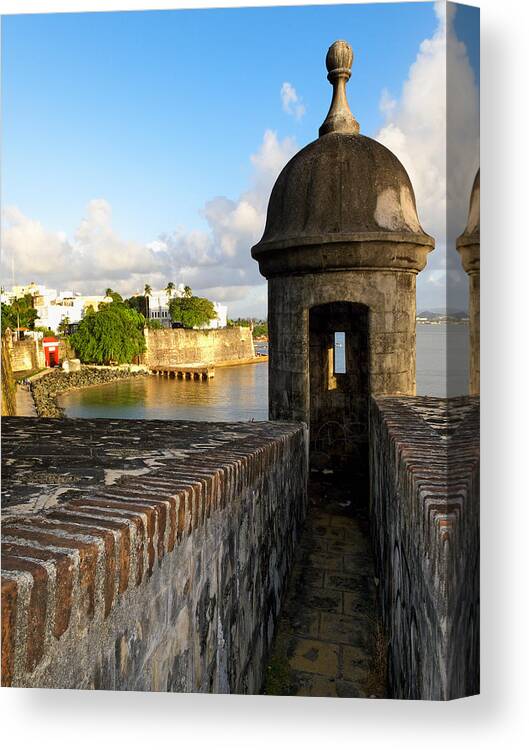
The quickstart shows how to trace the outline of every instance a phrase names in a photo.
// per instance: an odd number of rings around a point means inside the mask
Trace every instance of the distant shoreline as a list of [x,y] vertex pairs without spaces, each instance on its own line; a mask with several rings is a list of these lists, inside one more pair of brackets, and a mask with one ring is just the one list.
[[452,319],[448,320],[416,320],[416,325],[468,325],[469,321],[468,319]]

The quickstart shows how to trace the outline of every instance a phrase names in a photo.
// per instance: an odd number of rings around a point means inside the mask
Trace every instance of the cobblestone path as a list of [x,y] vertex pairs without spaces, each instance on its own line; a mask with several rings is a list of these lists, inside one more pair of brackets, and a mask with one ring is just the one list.
[[329,482],[311,483],[309,490],[311,505],[298,549],[290,583],[286,595],[264,689],[265,694],[283,695],[351,697],[383,697],[385,685],[384,649],[380,635],[376,603],[376,583],[365,507],[355,507],[354,491],[343,489]]

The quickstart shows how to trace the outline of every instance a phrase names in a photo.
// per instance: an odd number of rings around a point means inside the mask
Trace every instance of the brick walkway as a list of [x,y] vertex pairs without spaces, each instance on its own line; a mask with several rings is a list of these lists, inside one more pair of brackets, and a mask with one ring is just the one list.
[[384,649],[379,640],[373,562],[365,508],[354,508],[354,492],[341,490],[330,482],[310,485],[311,505],[298,550],[280,621],[273,652],[268,666],[265,693],[279,695],[354,697],[384,697],[384,657],[377,658],[377,652],[383,655]]

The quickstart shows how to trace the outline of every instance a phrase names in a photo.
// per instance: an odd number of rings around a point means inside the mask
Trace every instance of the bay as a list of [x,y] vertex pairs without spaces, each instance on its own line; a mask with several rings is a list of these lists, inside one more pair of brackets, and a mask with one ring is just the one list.
[[[231,421],[266,420],[268,415],[268,366],[264,363],[217,368],[215,377],[209,381],[177,380],[153,376],[114,382],[101,386],[69,392],[59,397],[59,402],[68,417],[85,418],[173,419],[199,421]],[[442,397],[467,394],[468,378],[468,326],[464,324],[417,325],[417,394]],[[267,345],[259,344],[257,348],[264,352]]]

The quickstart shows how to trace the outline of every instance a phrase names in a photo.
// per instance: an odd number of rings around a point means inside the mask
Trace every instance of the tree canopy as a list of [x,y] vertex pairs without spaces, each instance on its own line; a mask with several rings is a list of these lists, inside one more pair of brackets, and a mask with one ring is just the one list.
[[137,311],[146,317],[147,317],[147,297],[141,295],[137,295],[126,299],[124,302],[126,306]]
[[268,336],[268,324],[266,320],[253,318],[239,318],[235,319],[228,319],[227,324],[228,327],[240,326],[241,327],[253,327],[253,335],[255,338],[259,338]]
[[[111,298],[113,302],[119,303],[123,302],[123,299],[121,295],[117,292],[116,292],[109,287],[110,288],[107,288],[105,292],[105,296]],[[107,303],[100,303],[103,304],[109,304]]]
[[55,336],[55,332],[50,328],[46,326],[34,326],[34,331],[42,333],[44,337],[53,337]]
[[183,296],[172,298],[169,302],[169,311],[173,322],[181,324],[182,327],[189,328],[201,327],[207,325],[210,320],[217,318],[213,303],[209,299],[194,296],[190,288],[186,286]]
[[57,331],[61,335],[65,336],[69,333],[70,320],[68,316],[65,316],[60,322],[58,326]]
[[82,362],[100,364],[121,363],[131,363],[135,357],[145,351],[145,340],[143,331],[145,323],[144,316],[119,301],[114,301],[110,303],[102,303],[97,312],[88,312],[80,323],[76,332],[71,336],[70,340]]
[[26,294],[25,296],[14,300],[11,304],[1,303],[2,331],[2,335],[8,326],[12,331],[20,326],[33,329],[38,315],[37,311],[33,306],[33,300],[31,294]]

